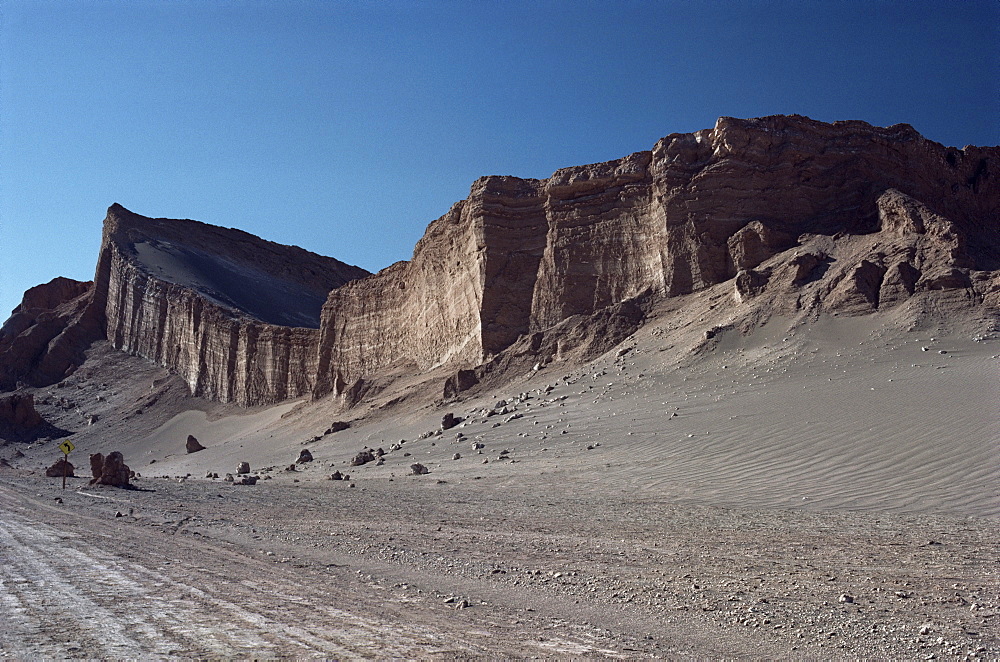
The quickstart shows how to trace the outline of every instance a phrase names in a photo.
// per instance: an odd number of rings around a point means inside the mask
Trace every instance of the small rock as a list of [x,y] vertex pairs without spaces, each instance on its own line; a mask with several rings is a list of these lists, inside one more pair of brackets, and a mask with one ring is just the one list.
[[313,457],[311,453],[308,449],[302,449],[296,462],[298,464],[308,463],[313,461]]
[[237,469],[237,474],[239,475],[250,474],[250,466],[248,462],[239,462]]
[[458,460],[462,458],[461,454],[456,452],[453,456],[452,459],[454,460]]
[[412,476],[413,475],[422,475],[430,473],[430,470],[425,466],[419,463],[415,463],[410,466]]

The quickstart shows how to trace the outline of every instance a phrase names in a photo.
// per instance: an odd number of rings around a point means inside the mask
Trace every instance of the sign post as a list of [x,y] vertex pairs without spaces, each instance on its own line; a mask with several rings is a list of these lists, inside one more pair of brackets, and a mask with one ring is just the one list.
[[69,463],[68,462],[68,456],[71,451],[75,449],[75,445],[69,440],[65,440],[59,445],[59,449],[64,453],[64,463],[63,465],[64,469],[63,474],[62,489],[65,489]]

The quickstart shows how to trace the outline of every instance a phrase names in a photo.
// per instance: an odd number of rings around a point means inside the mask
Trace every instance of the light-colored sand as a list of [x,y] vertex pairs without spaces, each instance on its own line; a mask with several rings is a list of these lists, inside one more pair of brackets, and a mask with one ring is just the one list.
[[[118,449],[138,473],[141,492],[86,489],[61,493],[56,480],[24,473],[52,462],[55,441],[20,447],[26,454],[0,475],[0,511],[11,520],[0,532],[26,555],[47,540],[70,555],[97,559],[120,572],[136,595],[155,595],[154,576],[173,595],[167,620],[191,614],[202,634],[141,610],[127,616],[144,628],[135,653],[190,655],[379,655],[391,641],[412,656],[808,657],[910,658],[949,655],[992,658],[1000,657],[1000,336],[989,319],[898,315],[812,320],[775,318],[748,336],[731,329],[706,342],[703,325],[662,314],[617,349],[587,365],[551,364],[503,388],[446,404],[436,403],[444,374],[425,387],[404,378],[358,409],[343,411],[333,398],[244,412],[186,396],[180,383],[138,361],[101,353],[62,388],[46,390],[45,416],[68,429],[87,407],[101,412],[101,423],[76,433],[77,457]],[[58,628],[30,609],[19,615],[17,636],[0,636],[0,652],[24,653],[34,643],[53,655],[108,655],[93,627],[67,609]],[[12,604],[59,593],[119,614],[116,597],[81,580],[42,586],[21,562],[0,573],[0,599]],[[258,485],[236,487],[204,475],[233,473],[243,459],[262,477]],[[385,449],[384,463],[352,467],[349,459],[364,447]],[[322,614],[333,594],[347,627],[332,626]],[[183,449],[188,433],[209,448],[189,456]],[[450,411],[466,420],[441,433],[441,416]],[[237,614],[241,635],[233,637],[220,610]],[[351,429],[323,435],[334,420],[353,420]],[[287,472],[304,447],[316,460]],[[58,541],[34,514],[70,533]],[[55,407],[56,397],[73,397],[77,409]],[[428,475],[408,475],[415,461],[431,469]],[[350,481],[328,481],[334,469],[351,475]],[[135,554],[132,538],[152,555]]]
[[[324,469],[312,468],[300,478],[321,478],[366,446],[386,449],[401,438],[409,441],[405,448],[388,454],[383,467],[365,466],[352,472],[359,478],[383,479],[406,472],[412,461],[426,463],[440,479],[463,481],[482,475],[509,481],[555,480],[594,495],[636,490],[680,503],[817,510],[856,509],[1000,516],[1000,394],[1000,345],[994,340],[977,342],[968,337],[936,337],[933,332],[898,333],[869,318],[830,318],[790,331],[785,320],[776,320],[749,338],[725,333],[717,346],[693,359],[659,347],[654,328],[640,332],[621,358],[614,353],[582,369],[561,372],[555,364],[529,381],[472,400],[361,425],[307,445]],[[243,458],[255,467],[287,465],[294,461],[305,440],[324,429],[295,427],[305,416],[281,418],[292,406],[287,404],[267,411],[208,422],[202,412],[185,412],[126,451],[133,457],[157,459],[155,467],[135,467],[145,475],[204,475],[207,471],[232,472]],[[438,438],[416,441],[418,434],[435,429],[446,410],[469,420]],[[502,399],[511,400],[510,410],[522,416],[506,423],[509,414],[486,417],[472,414]],[[210,449],[187,457],[182,450],[187,434],[193,434]],[[491,462],[504,447],[515,462]],[[470,447],[474,439],[486,445],[481,454]],[[514,406],[519,391],[532,397]],[[469,438],[455,443],[456,432]]]

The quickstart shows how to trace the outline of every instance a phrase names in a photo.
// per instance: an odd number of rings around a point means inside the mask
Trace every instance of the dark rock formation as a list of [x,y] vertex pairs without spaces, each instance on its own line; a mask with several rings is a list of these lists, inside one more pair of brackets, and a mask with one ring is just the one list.
[[311,453],[308,449],[302,449],[296,461],[296,464],[302,464],[314,461]]
[[419,463],[415,463],[410,465],[411,475],[424,475],[430,473],[430,470],[424,465]]
[[186,442],[186,451],[188,454],[197,452],[206,449],[193,435],[188,435]]
[[451,412],[445,414],[442,418],[441,429],[446,430],[450,429],[454,427],[460,423],[462,419],[457,417]]
[[92,454],[90,458],[91,469],[93,477],[89,484],[98,484],[124,488],[131,487],[130,479],[133,474],[125,463],[121,452],[114,451],[105,457],[102,453]]
[[35,408],[33,395],[29,393],[17,393],[0,397],[0,426],[8,427],[16,431],[29,431],[41,425],[44,421]]

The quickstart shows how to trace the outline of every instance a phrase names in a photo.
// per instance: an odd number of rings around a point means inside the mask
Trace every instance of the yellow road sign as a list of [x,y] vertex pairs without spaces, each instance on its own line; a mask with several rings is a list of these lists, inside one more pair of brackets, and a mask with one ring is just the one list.
[[59,449],[67,456],[71,451],[75,449],[75,446],[70,440],[66,440],[59,445]]

